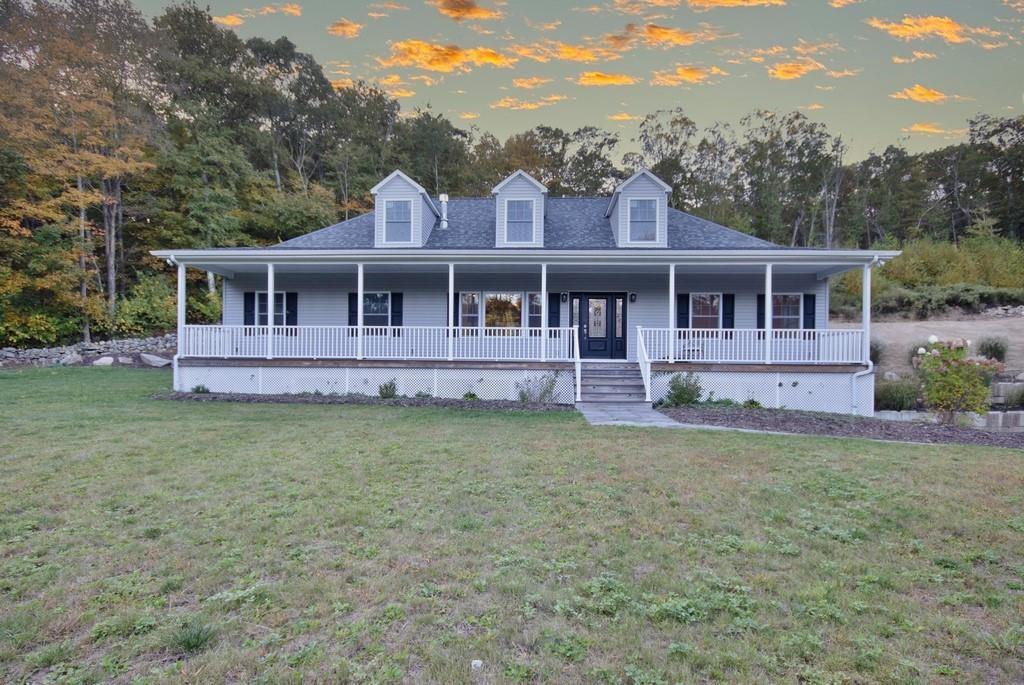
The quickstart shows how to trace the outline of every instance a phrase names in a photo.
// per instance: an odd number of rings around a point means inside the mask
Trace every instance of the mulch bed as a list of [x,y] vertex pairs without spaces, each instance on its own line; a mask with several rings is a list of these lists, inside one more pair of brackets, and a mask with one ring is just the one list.
[[206,402],[223,402],[289,404],[336,405],[360,405],[414,407],[434,407],[479,410],[548,412],[555,411],[568,411],[574,409],[571,405],[548,403],[529,403],[507,400],[474,400],[414,397],[399,397],[386,399],[365,395],[350,394],[346,395],[285,394],[281,395],[267,394],[166,392],[154,395],[154,399]]
[[920,443],[973,445],[1024,449],[1024,433],[996,432],[973,428],[913,422],[898,422],[872,418],[789,410],[755,409],[693,405],[688,407],[660,408],[661,412],[673,419],[686,424],[718,426],[744,429],[813,435],[860,438]]

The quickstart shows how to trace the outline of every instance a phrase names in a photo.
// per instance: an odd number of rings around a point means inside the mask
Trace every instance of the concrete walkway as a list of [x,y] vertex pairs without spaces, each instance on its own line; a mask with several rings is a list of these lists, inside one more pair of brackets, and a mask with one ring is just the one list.
[[649,404],[640,402],[579,402],[575,406],[591,425],[611,425],[674,428],[684,428],[685,426],[654,410]]

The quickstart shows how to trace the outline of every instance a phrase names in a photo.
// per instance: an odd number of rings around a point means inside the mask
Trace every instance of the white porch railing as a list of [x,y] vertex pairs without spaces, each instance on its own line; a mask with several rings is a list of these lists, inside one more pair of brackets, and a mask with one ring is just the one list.
[[770,340],[766,339],[766,331],[761,329],[693,329],[639,328],[639,334],[650,360],[664,362],[749,363],[811,364],[828,363],[863,363],[863,350],[862,345],[863,331],[855,329],[777,329],[770,332]]
[[[362,358],[369,359],[445,360],[449,358],[449,336],[453,335],[450,357],[457,360],[530,361],[575,361],[574,328],[548,328],[546,338],[541,328],[460,327],[428,326],[364,326],[362,332]],[[276,358],[333,359],[339,358],[354,359],[359,356],[359,326],[273,326],[272,344],[268,347],[269,326],[209,326],[189,325],[184,327],[178,357],[265,358],[269,355]]]

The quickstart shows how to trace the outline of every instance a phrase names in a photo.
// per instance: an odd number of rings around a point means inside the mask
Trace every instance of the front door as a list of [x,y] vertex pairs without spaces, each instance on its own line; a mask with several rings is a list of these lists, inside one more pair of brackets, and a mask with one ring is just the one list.
[[626,324],[626,293],[574,293],[572,300],[572,316],[573,324],[579,327],[580,353],[582,358],[626,358],[625,336]]

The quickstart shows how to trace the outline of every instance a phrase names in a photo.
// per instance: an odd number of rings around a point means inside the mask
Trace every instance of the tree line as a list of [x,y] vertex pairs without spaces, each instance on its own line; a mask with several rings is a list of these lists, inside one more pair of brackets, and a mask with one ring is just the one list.
[[[639,167],[648,167],[672,186],[671,206],[782,244],[800,246],[900,245],[921,238],[957,243],[970,234],[1024,240],[1024,118],[977,117],[969,122],[969,142],[915,155],[898,143],[850,163],[845,140],[800,113],[753,112],[734,126],[720,122],[701,129],[680,107],[644,116],[632,141],[590,125],[571,131],[542,125],[502,139],[473,127],[461,128],[428,107],[407,112],[377,84],[331,82],[321,65],[286,38],[245,40],[213,22],[208,10],[189,0],[170,7],[150,22],[127,0],[0,0],[0,214],[0,344],[45,344],[98,335],[145,332],[169,324],[167,267],[147,254],[161,247],[217,247],[271,244],[355,215],[371,207],[370,188],[393,168],[402,168],[434,194],[482,195],[515,169],[525,169],[548,187],[552,196],[604,194]],[[190,315],[201,320],[217,318],[216,281],[195,282]]]

